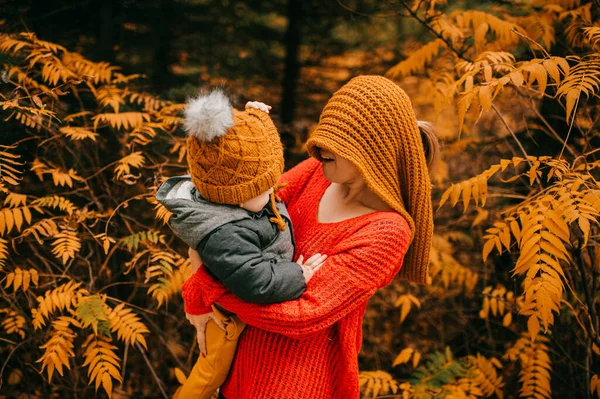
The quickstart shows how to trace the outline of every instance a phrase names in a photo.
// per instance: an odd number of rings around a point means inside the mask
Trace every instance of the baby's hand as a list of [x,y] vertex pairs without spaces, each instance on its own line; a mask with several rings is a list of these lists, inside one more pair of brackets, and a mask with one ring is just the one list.
[[261,102],[254,101],[250,101],[246,103],[245,108],[255,108],[263,111],[267,113],[269,113],[269,112],[272,107]]
[[328,255],[315,254],[304,263],[304,258],[301,254],[296,262],[301,266],[306,283],[308,283],[313,276],[316,272],[324,263]]

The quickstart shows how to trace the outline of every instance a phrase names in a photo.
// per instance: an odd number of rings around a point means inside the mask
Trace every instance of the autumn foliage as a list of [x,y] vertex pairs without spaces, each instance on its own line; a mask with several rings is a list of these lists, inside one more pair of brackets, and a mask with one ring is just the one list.
[[[577,0],[538,1],[468,10],[449,8],[444,1],[398,2],[397,8],[430,33],[428,42],[406,41],[404,58],[386,72],[409,92],[420,117],[434,120],[445,143],[445,158],[435,175],[436,230],[430,265],[432,284],[423,288],[398,280],[376,294],[365,315],[361,384],[364,397],[432,398],[549,397],[600,397],[600,249],[598,241],[600,202],[597,95],[600,90],[600,28],[593,23],[594,3]],[[153,199],[156,189],[166,176],[185,173],[185,144],[180,127],[182,104],[163,100],[139,89],[140,75],[127,75],[106,62],[93,62],[57,44],[42,41],[30,32],[0,37],[0,51],[5,57],[0,94],[4,131],[11,142],[0,145],[2,208],[0,212],[0,362],[0,389],[13,393],[25,390],[36,398],[76,391],[85,398],[95,392],[122,397],[157,396],[171,393],[191,364],[187,354],[194,342],[177,295],[190,272],[185,249],[166,227],[170,214]],[[178,352],[169,336],[187,337],[186,349]],[[159,353],[167,353],[169,360],[160,365]],[[189,329],[188,337],[177,332],[182,325]]]

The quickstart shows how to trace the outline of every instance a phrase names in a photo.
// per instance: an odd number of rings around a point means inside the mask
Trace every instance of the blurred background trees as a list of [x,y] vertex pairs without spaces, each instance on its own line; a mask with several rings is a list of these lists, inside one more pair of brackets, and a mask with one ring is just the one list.
[[330,94],[357,74],[386,74],[409,93],[419,118],[434,121],[445,144],[445,159],[433,176],[436,231],[431,259],[432,285],[420,288],[399,280],[374,295],[365,317],[360,381],[365,397],[467,398],[488,397],[600,397],[600,255],[598,233],[600,186],[598,182],[598,92],[600,88],[600,30],[597,26],[599,3],[594,0],[468,1],[244,0],[94,0],[80,1],[0,0],[0,118],[0,202],[0,397],[86,397],[110,394],[114,397],[164,397],[173,391],[197,354],[192,329],[184,318],[178,289],[189,273],[184,247],[165,227],[169,214],[152,200],[156,189],[164,177],[185,173],[185,149],[180,114],[186,97],[205,85],[226,84],[239,108],[249,99],[269,103],[286,147],[287,167],[306,157],[303,145]]

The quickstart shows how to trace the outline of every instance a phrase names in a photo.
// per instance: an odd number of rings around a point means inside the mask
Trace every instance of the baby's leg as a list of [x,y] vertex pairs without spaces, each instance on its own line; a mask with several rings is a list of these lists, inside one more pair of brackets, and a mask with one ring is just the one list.
[[222,320],[226,327],[225,331],[219,328],[213,320],[209,320],[206,327],[206,342],[207,356],[200,354],[188,378],[181,388],[175,394],[173,399],[210,399],[214,393],[225,381],[230,369],[237,346],[240,335],[246,324],[236,316],[226,316],[213,306],[214,315]]

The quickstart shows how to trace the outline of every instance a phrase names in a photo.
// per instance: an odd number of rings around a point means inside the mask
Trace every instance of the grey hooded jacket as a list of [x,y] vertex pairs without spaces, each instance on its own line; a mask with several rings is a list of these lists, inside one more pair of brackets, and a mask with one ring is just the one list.
[[284,203],[277,203],[278,210],[289,227],[282,233],[269,219],[274,214],[268,205],[257,213],[250,212],[240,207],[212,203],[201,198],[189,175],[169,178],[158,190],[156,196],[157,200],[173,213],[170,222],[171,229],[188,245],[198,251],[206,268],[234,294],[246,302],[259,303],[276,303],[298,298],[304,291],[306,287],[301,267],[292,261],[294,250],[292,226]]

